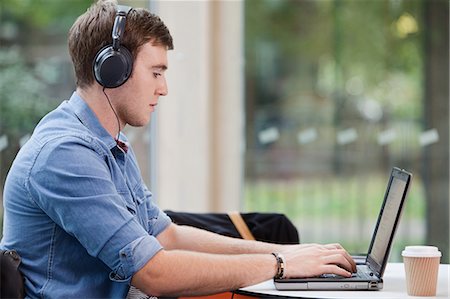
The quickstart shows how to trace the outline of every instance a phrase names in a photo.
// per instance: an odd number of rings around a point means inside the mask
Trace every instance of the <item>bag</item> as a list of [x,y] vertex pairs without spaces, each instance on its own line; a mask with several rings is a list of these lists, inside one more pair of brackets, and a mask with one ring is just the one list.
[[[231,237],[248,239],[238,230],[246,230],[245,225],[251,234],[256,240],[280,244],[298,244],[300,240],[298,232],[296,228],[292,223],[285,215],[276,213],[242,213],[232,212],[228,214],[222,213],[194,213],[176,212],[169,210],[164,211],[172,220],[175,224],[184,225],[188,225]],[[240,220],[231,221],[236,214],[240,215],[244,223],[242,227],[233,223]]]

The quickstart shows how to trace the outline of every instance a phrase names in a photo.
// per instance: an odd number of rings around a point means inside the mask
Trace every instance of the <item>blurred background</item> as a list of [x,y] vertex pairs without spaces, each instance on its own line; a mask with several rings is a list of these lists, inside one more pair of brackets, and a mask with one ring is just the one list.
[[[145,1],[119,1],[137,7],[149,8],[163,19],[173,35],[175,49],[169,53],[168,96],[161,99],[149,125],[143,128],[124,128],[135,149],[144,178],[162,209],[197,212],[225,212],[231,210],[285,213],[297,227],[302,242],[340,242],[353,254],[367,251],[392,166],[402,167],[415,175],[391,255],[391,261],[401,261],[400,251],[405,245],[424,244],[440,246],[444,262],[449,262],[449,0],[339,0]],[[1,0],[0,5],[0,195],[9,168],[20,147],[26,142],[40,118],[70,96],[75,87],[73,71],[66,45],[67,32],[76,18],[90,6],[92,0]]]

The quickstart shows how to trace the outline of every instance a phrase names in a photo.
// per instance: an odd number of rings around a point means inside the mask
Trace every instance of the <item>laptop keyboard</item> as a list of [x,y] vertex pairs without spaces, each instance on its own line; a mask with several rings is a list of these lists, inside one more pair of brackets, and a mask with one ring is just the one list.
[[[351,278],[360,278],[368,280],[372,279],[374,277],[374,273],[365,265],[357,265],[357,272],[352,274]],[[323,278],[343,279],[347,279],[349,277],[340,276],[342,275],[330,274],[323,274],[318,277]]]

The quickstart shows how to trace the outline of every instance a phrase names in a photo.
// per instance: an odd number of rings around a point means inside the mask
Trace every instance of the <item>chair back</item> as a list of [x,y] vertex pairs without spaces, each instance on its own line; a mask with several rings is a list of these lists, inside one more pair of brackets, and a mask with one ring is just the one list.
[[23,277],[19,270],[19,266],[21,262],[21,259],[18,253],[14,250],[0,250],[0,298],[24,298],[24,282]]

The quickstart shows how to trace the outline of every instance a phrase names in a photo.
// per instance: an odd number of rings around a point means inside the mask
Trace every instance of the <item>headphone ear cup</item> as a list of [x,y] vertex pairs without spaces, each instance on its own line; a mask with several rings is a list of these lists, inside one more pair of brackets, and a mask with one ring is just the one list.
[[105,47],[98,52],[95,58],[93,68],[95,78],[99,84],[107,88],[115,88],[125,83],[130,76],[132,71],[133,61],[132,55],[128,49],[122,46],[120,46],[118,50],[114,50],[111,45]]

